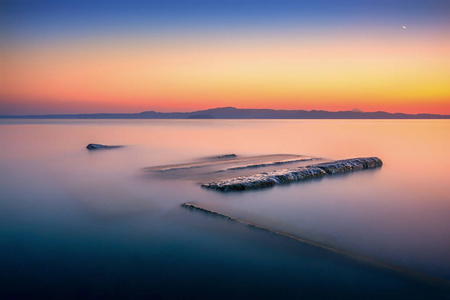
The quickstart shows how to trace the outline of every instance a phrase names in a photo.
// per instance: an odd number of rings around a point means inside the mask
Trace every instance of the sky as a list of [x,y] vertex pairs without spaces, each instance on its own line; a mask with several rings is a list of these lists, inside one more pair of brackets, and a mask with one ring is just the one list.
[[161,111],[189,111],[218,107],[292,109],[340,111],[356,108],[367,111],[450,114],[450,0],[347,1],[323,0],[310,1],[262,0],[207,1],[203,0],[128,1],[100,0],[54,1],[48,0],[0,0],[0,114],[34,114]]

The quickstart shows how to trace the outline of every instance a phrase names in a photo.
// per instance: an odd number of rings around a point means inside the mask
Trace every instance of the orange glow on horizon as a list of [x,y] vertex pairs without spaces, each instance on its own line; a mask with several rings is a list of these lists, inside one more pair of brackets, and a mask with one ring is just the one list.
[[0,88],[1,110],[26,108],[39,113],[136,112],[145,110],[168,111],[186,111],[227,106],[247,108],[346,110],[357,108],[366,111],[382,110],[392,112],[450,114],[450,40],[443,41],[437,36],[421,36],[419,43],[417,37],[380,37],[355,34],[351,36],[324,37],[304,36],[295,40],[284,37],[271,37],[247,39],[237,37],[233,39],[184,38],[143,41],[135,38],[124,39],[85,40],[56,44],[36,45],[32,47],[10,46],[1,48],[3,76]]

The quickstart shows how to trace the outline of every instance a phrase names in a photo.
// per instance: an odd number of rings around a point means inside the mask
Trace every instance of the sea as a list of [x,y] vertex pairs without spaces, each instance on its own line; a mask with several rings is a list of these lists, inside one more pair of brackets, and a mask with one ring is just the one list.
[[[450,120],[106,120],[45,119],[0,119],[0,299],[450,299]],[[384,161],[381,168],[249,191],[225,193],[202,188],[198,176],[158,176],[145,169],[153,166],[190,163],[227,154],[235,154],[239,157],[275,154],[295,154],[325,158],[330,160],[374,156]],[[237,222],[215,215],[182,207],[183,202],[204,205],[245,222]],[[125,146],[120,148],[90,151],[85,147],[90,143]],[[246,223],[255,224],[273,231],[261,230]],[[287,235],[299,237],[312,243],[292,239]],[[314,243],[328,246],[318,248]]]

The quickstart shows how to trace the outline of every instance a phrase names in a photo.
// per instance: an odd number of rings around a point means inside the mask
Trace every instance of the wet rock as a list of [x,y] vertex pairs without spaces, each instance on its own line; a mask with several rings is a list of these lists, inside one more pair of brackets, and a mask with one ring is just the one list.
[[365,158],[355,158],[330,162],[311,165],[304,167],[289,169],[284,169],[271,172],[266,172],[244,177],[240,177],[228,179],[202,184],[202,187],[208,188],[225,192],[230,191],[239,191],[267,187],[292,182],[308,180],[309,179],[323,177],[329,175],[379,167],[382,165],[382,161],[376,157],[369,157]]
[[382,165],[382,161],[376,157],[370,157],[368,158],[356,158],[336,161],[323,163],[312,165],[306,167],[312,167],[319,168],[323,170],[330,175],[338,173],[343,173],[352,171],[378,167]]
[[85,147],[89,150],[94,150],[107,149],[111,149],[123,147],[124,146],[113,146],[98,144],[89,144]]
[[230,158],[237,157],[237,155],[235,154],[224,154],[226,155],[221,155],[216,158]]
[[300,162],[311,161],[315,159],[319,159],[320,158],[316,158],[306,157],[307,158],[293,159],[283,160],[279,161],[275,161],[264,163],[250,164],[238,166],[234,166],[226,168],[216,171],[214,172],[223,172],[228,171],[245,169],[262,167],[278,165],[283,164],[287,164],[291,163]]

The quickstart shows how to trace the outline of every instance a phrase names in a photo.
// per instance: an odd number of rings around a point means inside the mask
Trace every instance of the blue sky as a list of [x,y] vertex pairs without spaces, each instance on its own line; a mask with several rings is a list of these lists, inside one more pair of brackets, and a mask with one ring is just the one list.
[[102,0],[94,1],[83,0],[73,1],[39,0],[2,0],[0,14],[3,33],[16,38],[28,38],[35,36],[75,34],[79,32],[89,32],[113,30],[134,30],[142,26],[152,27],[156,30],[175,28],[182,29],[199,27],[242,26],[258,26],[265,27],[278,26],[288,23],[312,24],[325,26],[330,25],[336,26],[351,23],[355,26],[362,23],[377,25],[396,22],[410,25],[428,23],[438,24],[447,23],[450,12],[450,1],[444,0],[420,1],[416,0],[376,1],[338,1],[332,0],[300,1],[266,0],[252,1],[248,0],[208,1],[203,0],[183,1],[178,0],[156,1],[131,0],[127,1]]

